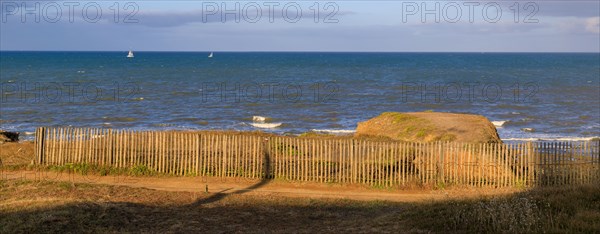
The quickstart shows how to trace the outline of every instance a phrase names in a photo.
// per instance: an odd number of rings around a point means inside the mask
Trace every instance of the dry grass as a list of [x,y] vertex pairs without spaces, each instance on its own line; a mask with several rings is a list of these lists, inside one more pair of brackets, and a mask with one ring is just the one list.
[[0,144],[0,166],[25,165],[31,164],[35,157],[34,152],[34,143],[30,141],[23,141],[25,142],[13,143],[6,143]]
[[[184,192],[171,192],[125,187],[66,183],[62,182],[37,182],[18,180],[0,180],[0,233],[27,232],[217,232],[395,232],[472,233],[476,232],[503,233],[559,232],[600,233],[600,184],[557,188],[536,188],[509,196],[463,200],[451,200],[423,203],[400,203],[380,201],[359,201],[328,199],[288,198],[273,196],[255,196],[240,194],[231,195]],[[32,143],[0,144],[0,159],[6,165],[28,165],[32,157]]]
[[5,182],[0,192],[0,232],[159,232],[254,232],[287,232],[304,230],[325,231],[345,230],[370,231],[384,230],[391,227],[384,224],[380,229],[367,224],[369,217],[385,215],[380,208],[388,210],[392,214],[401,212],[391,210],[388,204],[370,203],[357,203],[345,200],[322,200],[248,196],[244,195],[230,195],[178,192],[167,192],[111,186],[91,186],[79,184],[60,183]]
[[[596,233],[600,231],[600,184],[577,186],[558,188],[537,188],[508,196],[486,198],[471,200],[456,200],[433,203],[427,206],[413,206],[420,212],[413,212],[413,217],[423,220],[417,226],[421,228],[430,227],[436,231],[468,232],[511,233],[538,233],[542,232],[559,233]],[[424,216],[420,214],[429,214]]]
[[228,195],[185,192],[168,192],[126,187],[48,182],[35,182],[18,180],[0,181],[0,233],[11,232],[208,232],[411,232],[457,233],[486,232],[498,233],[507,232],[579,232],[592,233],[600,231],[600,186],[589,186],[537,189],[505,197],[482,198],[473,200],[454,200],[420,203],[399,203],[380,201],[356,201],[333,199],[288,198],[273,196],[258,196],[239,194]]

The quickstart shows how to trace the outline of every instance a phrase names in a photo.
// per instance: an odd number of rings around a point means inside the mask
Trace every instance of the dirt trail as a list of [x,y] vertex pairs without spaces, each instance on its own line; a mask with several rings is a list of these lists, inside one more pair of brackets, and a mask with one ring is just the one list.
[[259,195],[312,198],[332,198],[358,200],[382,200],[402,202],[423,202],[449,199],[472,198],[509,194],[518,191],[514,189],[459,189],[437,190],[393,190],[375,189],[349,185],[308,183],[302,182],[290,182],[278,180],[241,179],[229,178],[225,179],[209,177],[139,177],[117,176],[86,176],[70,173],[61,173],[45,171],[0,171],[0,180],[13,180],[22,179],[40,181],[53,181],[123,186],[168,191],[176,191],[199,192],[205,193],[208,187],[208,194],[238,194]]

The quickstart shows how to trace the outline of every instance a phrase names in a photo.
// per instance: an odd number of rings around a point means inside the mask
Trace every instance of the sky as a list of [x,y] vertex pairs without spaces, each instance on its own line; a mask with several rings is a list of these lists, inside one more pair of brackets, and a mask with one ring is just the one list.
[[600,1],[442,1],[219,1],[82,1],[11,1],[1,0],[0,50],[59,51],[306,51],[439,52],[600,52]]

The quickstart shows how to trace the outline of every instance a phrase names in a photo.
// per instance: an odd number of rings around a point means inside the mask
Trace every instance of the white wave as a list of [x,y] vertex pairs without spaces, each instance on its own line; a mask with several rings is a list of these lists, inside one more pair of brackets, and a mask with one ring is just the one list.
[[589,129],[600,128],[600,124],[595,124],[588,126],[584,126],[584,128]]
[[281,123],[250,123],[253,127],[260,128],[276,128],[281,126],[283,124]]
[[311,129],[311,131],[319,133],[336,134],[352,134],[356,132],[356,130],[351,130],[333,129]]
[[267,119],[267,117],[259,116],[253,116],[253,122],[264,123]]
[[536,130],[533,128],[522,128],[521,130],[525,132],[533,132]]
[[492,121],[493,125],[498,128],[500,128],[507,122],[509,121]]
[[600,136],[592,137],[564,137],[559,136],[555,137],[540,137],[520,138],[507,138],[501,139],[504,141],[589,141],[596,138],[600,138]]

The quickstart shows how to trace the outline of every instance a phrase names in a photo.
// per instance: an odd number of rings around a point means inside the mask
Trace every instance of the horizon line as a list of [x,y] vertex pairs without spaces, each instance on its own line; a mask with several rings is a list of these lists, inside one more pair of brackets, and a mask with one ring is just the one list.
[[[307,50],[235,50],[212,50],[214,51],[206,50],[132,50],[130,51],[139,52],[159,52],[168,53],[172,52],[187,53],[259,53],[497,53],[495,54],[504,53],[535,53],[539,54],[550,53],[583,53],[590,54],[594,53],[598,54],[600,51],[524,51],[329,51]],[[126,52],[130,50],[1,50],[0,48],[0,52]]]

